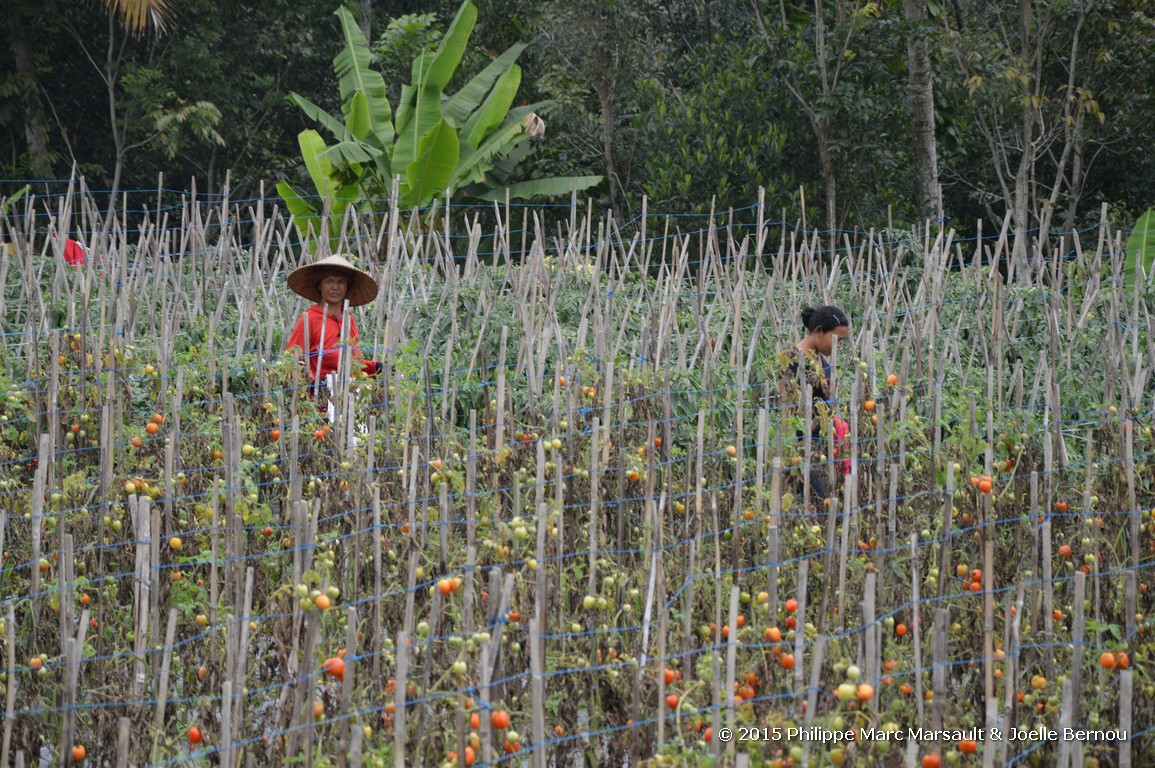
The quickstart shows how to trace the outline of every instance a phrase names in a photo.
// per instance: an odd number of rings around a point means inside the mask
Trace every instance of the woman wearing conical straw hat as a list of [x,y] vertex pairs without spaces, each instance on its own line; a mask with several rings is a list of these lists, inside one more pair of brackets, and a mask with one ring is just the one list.
[[359,269],[338,254],[295,269],[288,277],[288,286],[293,292],[316,303],[299,317],[285,346],[286,350],[294,349],[307,358],[310,381],[317,382],[338,371],[343,338],[349,340],[348,349],[352,356],[352,372],[360,370],[370,376],[377,376],[381,367],[377,361],[365,359],[360,351],[358,329],[352,314],[348,314],[348,327],[342,332],[343,304],[347,300],[350,307],[360,306],[374,301],[379,290],[376,281],[366,272]]

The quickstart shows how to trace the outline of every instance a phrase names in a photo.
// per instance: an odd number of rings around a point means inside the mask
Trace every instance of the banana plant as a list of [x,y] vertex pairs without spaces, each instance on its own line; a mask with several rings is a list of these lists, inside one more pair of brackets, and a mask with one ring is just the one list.
[[569,194],[601,183],[601,176],[562,177],[524,181],[508,186],[498,171],[500,164],[525,151],[534,113],[549,104],[545,102],[512,108],[522,77],[516,61],[527,46],[515,43],[452,95],[445,91],[460,63],[477,19],[477,7],[465,0],[436,50],[425,51],[412,62],[410,83],[403,85],[395,112],[389,102],[383,75],[372,68],[372,55],[360,27],[345,7],[337,10],[344,47],[333,61],[342,103],[342,115],[332,115],[297,93],[289,98],[333,138],[329,145],[317,130],[307,129],[298,136],[302,157],[317,194],[312,200],[282,181],[277,188],[306,239],[335,238],[350,207],[361,213],[384,209],[396,178],[401,203],[408,207],[425,207],[444,193],[486,200]]
[[[1155,207],[1148,210],[1138,218],[1125,247],[1123,273],[1128,290],[1132,287],[1137,276],[1141,279],[1145,276],[1150,284],[1152,270],[1155,269]],[[1142,264],[1142,273],[1137,266],[1137,261]]]
[[31,185],[25,185],[25,186],[13,194],[0,200],[0,215],[6,215],[13,204],[23,197],[30,189]]

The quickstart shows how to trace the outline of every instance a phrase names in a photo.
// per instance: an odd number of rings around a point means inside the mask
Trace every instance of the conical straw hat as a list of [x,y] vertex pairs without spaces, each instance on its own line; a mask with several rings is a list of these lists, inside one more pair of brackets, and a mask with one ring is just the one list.
[[305,298],[317,303],[322,302],[322,296],[318,286],[319,281],[328,273],[342,273],[347,277],[349,284],[346,296],[350,306],[359,306],[372,302],[376,297],[379,289],[375,280],[366,272],[356,267],[340,255],[334,255],[322,259],[314,263],[299,267],[290,274],[287,281],[289,289]]

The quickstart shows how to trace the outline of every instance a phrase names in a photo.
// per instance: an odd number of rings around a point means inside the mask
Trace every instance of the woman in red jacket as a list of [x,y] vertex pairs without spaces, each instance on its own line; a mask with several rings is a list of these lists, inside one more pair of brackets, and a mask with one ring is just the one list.
[[[304,312],[297,321],[285,346],[286,350],[294,349],[309,360],[308,370],[310,382],[324,380],[328,374],[337,372],[341,360],[342,342],[347,339],[346,353],[352,355],[351,372],[362,371],[371,376],[376,376],[380,370],[380,363],[364,358],[359,348],[359,337],[356,323],[351,313],[348,317],[348,326],[342,336],[342,313],[345,300],[353,307],[369,303],[375,299],[378,291],[377,283],[369,274],[357,268],[340,256],[332,256],[294,270],[288,278],[288,286],[293,292],[317,303]],[[308,339],[306,344],[306,324],[308,328]]]

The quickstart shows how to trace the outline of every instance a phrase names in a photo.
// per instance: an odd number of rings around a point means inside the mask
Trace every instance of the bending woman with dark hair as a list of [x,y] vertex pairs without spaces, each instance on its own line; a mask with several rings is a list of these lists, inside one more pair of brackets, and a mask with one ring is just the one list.
[[[803,400],[800,384],[799,365],[802,365],[812,390],[811,435],[811,455],[802,457],[810,467],[807,477],[813,497],[827,499],[831,492],[824,469],[818,458],[823,454],[832,429],[837,443],[845,444],[850,426],[832,411],[832,367],[828,358],[832,351],[835,337],[845,341],[849,333],[849,320],[844,311],[836,306],[824,306],[819,308],[805,307],[800,314],[806,334],[794,349],[781,353],[779,384],[784,418],[804,416],[801,411]],[[801,445],[806,435],[800,428],[796,433]],[[848,469],[844,461],[843,472]]]

